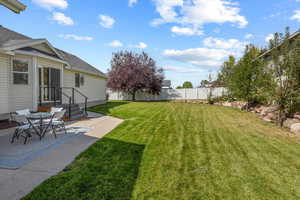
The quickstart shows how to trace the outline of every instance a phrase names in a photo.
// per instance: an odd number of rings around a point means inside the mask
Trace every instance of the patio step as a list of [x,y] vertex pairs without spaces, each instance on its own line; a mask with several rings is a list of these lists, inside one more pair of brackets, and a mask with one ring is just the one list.
[[[71,111],[71,115],[70,119],[73,120],[75,120],[80,119],[85,117],[85,115],[84,111],[80,108],[79,104],[72,104],[70,109]],[[57,107],[62,107],[67,110],[66,111],[65,115],[68,119],[69,117],[69,105],[67,104],[62,105]]]

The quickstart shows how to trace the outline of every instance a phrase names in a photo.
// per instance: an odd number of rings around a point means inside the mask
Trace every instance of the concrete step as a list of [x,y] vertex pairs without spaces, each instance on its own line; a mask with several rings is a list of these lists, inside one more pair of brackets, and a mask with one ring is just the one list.
[[85,117],[85,114],[83,113],[78,113],[80,114],[72,115],[71,114],[70,120],[77,120],[81,119]]
[[71,110],[71,115],[70,119],[73,120],[81,119],[81,118],[85,117],[85,115],[84,111],[80,108],[79,104],[71,104],[70,111],[69,108],[69,104],[62,104],[64,105],[55,106],[58,107],[63,107],[66,111],[65,115],[68,119],[69,117],[69,113]]

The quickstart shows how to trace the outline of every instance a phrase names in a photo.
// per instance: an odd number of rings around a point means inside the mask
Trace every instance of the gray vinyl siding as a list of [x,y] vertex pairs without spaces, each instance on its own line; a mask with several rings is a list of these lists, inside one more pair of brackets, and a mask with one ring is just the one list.
[[8,102],[9,92],[9,76],[10,60],[10,56],[2,54],[0,54],[0,114],[9,112],[9,106]]
[[[80,74],[84,76],[84,85],[79,87],[80,88],[76,88],[78,90],[88,97],[88,102],[104,101],[106,98],[106,79],[102,78],[98,76],[94,76],[86,73],[80,73]],[[75,74],[80,72],[78,72],[68,70],[64,70],[64,87],[71,87],[75,88]],[[79,95],[75,95],[75,103],[82,103],[84,102],[84,98],[83,98]],[[71,91],[67,91],[68,95],[72,96],[71,95]]]

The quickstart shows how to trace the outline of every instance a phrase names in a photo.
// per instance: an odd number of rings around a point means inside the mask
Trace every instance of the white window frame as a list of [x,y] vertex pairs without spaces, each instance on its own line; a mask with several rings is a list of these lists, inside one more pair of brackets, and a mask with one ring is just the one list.
[[[28,59],[17,58],[13,58],[12,61],[11,71],[12,73],[12,84],[17,85],[29,85],[29,71],[30,63]],[[27,67],[27,72],[14,71],[14,61],[19,61],[26,62],[28,66]],[[14,75],[15,73],[20,74],[27,74],[28,77],[27,84],[23,84],[21,83],[19,84],[14,82],[15,78],[14,80]]]

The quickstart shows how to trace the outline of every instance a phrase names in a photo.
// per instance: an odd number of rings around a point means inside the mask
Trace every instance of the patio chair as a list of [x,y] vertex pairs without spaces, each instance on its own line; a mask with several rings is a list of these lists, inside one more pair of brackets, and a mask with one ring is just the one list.
[[30,114],[29,108],[25,110],[21,110],[14,112],[16,113],[11,113],[11,120],[16,122],[18,124],[11,140],[11,144],[12,142],[13,144],[15,139],[19,139],[20,136],[24,138],[24,144],[26,144],[28,138],[31,137],[30,129],[32,128],[27,119],[26,116]]
[[[63,110],[62,108],[62,110],[58,112],[54,112],[54,118],[52,120],[51,125],[53,132],[53,133],[56,139],[56,130],[59,129],[63,128],[66,135],[67,133],[67,132],[63,118],[66,112],[66,110]],[[51,121],[49,120],[45,120],[45,123],[49,123]]]
[[64,108],[60,107],[51,107],[51,113],[54,114],[58,112],[60,112],[64,110]]

